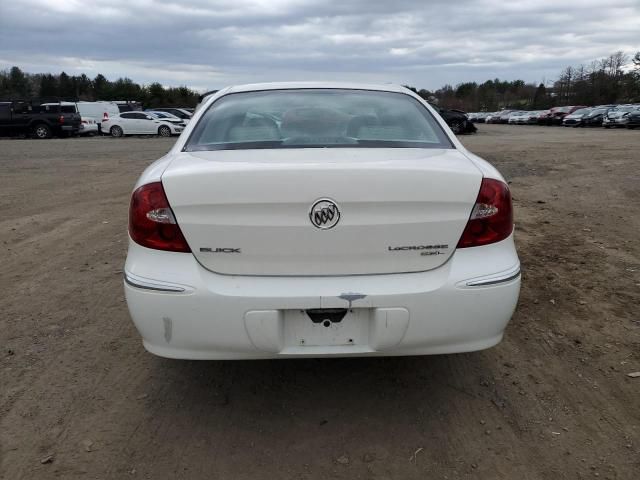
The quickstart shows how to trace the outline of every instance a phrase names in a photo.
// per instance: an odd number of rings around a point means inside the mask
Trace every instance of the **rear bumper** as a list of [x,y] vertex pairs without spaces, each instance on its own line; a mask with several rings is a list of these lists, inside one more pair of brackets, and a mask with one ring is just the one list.
[[[147,350],[160,356],[185,359],[247,359],[337,356],[386,356],[454,353],[484,349],[498,344],[517,304],[520,285],[520,268],[512,237],[493,245],[457,250],[449,261],[438,269],[421,273],[328,277],[260,277],[219,275],[202,268],[192,255],[150,250],[131,242],[125,270],[125,293],[131,316]],[[293,317],[300,323],[306,309],[351,307],[361,325],[356,341],[325,345],[305,345],[291,336]]]
[[79,133],[84,135],[85,134],[98,133],[99,129],[97,124],[89,124],[87,125],[81,125],[79,129]]

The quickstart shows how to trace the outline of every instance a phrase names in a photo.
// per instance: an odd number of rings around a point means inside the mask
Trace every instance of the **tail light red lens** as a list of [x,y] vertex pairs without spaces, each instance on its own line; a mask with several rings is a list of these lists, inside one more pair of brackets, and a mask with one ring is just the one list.
[[58,120],[59,120],[59,123],[62,124],[65,122],[65,117],[62,115],[61,115]]
[[484,178],[469,220],[456,248],[465,248],[485,245],[497,242],[509,237],[513,230],[513,217],[511,197],[508,186],[499,180]]
[[154,182],[140,187],[134,191],[131,199],[129,215],[129,236],[137,243],[142,246],[153,249],[168,251],[189,253],[191,250],[184,237],[176,221],[166,196],[161,182]]

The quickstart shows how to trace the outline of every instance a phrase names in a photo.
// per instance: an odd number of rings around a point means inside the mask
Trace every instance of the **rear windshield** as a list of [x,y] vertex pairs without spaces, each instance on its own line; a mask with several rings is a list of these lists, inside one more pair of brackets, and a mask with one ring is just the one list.
[[212,104],[198,122],[185,147],[185,151],[272,148],[313,148],[346,147],[454,148],[447,136],[430,113],[420,102],[408,95],[399,93],[358,90],[323,89],[301,89],[297,90],[276,90],[230,94],[222,97]]

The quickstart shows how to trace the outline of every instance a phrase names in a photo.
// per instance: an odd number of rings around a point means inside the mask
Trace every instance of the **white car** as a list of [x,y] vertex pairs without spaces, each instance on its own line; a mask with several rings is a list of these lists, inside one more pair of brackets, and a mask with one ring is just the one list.
[[526,119],[528,118],[528,112],[522,111],[517,111],[511,113],[508,118],[508,124],[522,124],[526,123]]
[[157,117],[146,112],[136,111],[122,112],[118,115],[102,119],[102,132],[110,135],[114,137],[121,137],[124,135],[143,135],[148,134],[169,137],[173,135],[179,135],[184,129],[183,124],[175,124],[171,122]]
[[83,135],[92,136],[98,134],[99,130],[97,120],[91,117],[81,116],[81,122],[78,134]]
[[147,350],[160,356],[184,359],[236,359],[443,354],[484,349],[499,343],[517,304],[520,286],[520,265],[514,243],[511,196],[507,184],[496,168],[465,149],[438,114],[420,97],[400,86],[320,83],[277,83],[229,87],[206,99],[170,152],[147,168],[134,187],[129,212],[129,247],[124,273],[124,287],[130,314]]

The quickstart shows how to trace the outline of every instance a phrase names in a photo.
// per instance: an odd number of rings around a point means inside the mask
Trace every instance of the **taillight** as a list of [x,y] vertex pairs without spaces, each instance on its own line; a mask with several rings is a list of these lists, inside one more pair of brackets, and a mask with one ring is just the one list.
[[191,251],[176,221],[166,196],[161,182],[154,182],[140,187],[134,191],[131,199],[129,215],[129,234],[135,242],[145,247],[160,250],[189,253]]
[[494,243],[505,239],[513,232],[513,218],[511,196],[508,186],[499,180],[484,178],[473,209],[464,231],[458,243],[457,248],[474,247]]
[[59,123],[62,124],[65,122],[65,118],[62,114],[59,118]]

